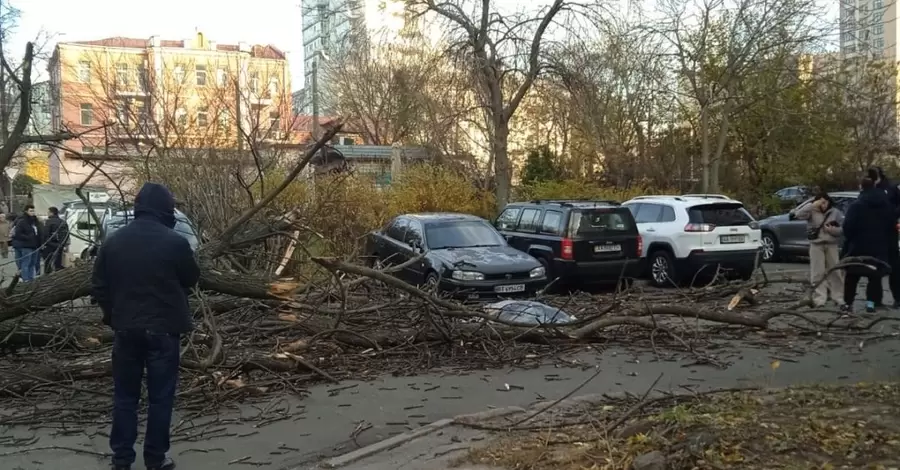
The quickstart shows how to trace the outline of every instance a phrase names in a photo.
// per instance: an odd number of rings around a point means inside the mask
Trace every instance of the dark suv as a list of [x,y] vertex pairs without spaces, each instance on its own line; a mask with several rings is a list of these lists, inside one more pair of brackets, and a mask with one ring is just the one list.
[[506,238],[510,245],[535,257],[545,266],[549,280],[559,278],[559,282],[574,284],[589,284],[615,282],[622,278],[628,282],[640,276],[643,269],[642,254],[642,240],[631,212],[614,201],[560,200],[534,200],[536,201],[509,204],[495,221],[495,226]]

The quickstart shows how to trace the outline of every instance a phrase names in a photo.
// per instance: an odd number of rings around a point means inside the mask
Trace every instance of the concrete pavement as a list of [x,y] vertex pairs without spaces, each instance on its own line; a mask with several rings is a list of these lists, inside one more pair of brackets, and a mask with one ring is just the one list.
[[[184,433],[174,436],[172,453],[182,469],[211,470],[239,464],[282,470],[302,470],[315,468],[321,459],[340,455],[438,420],[492,408],[519,406],[564,395],[600,368],[602,373],[577,393],[584,394],[645,391],[660,373],[664,374],[657,387],[661,390],[678,391],[753,385],[780,386],[818,382],[852,382],[895,379],[900,375],[896,359],[900,343],[890,340],[859,348],[833,348],[794,357],[761,349],[743,349],[726,359],[734,361],[727,370],[691,365],[692,361],[658,362],[650,353],[634,356],[618,351],[580,354],[577,358],[586,369],[548,366],[529,370],[512,369],[423,375],[415,377],[386,377],[373,382],[347,382],[341,385],[312,387],[310,396],[302,400],[282,396],[269,404],[246,406],[219,414],[215,428],[202,437]],[[87,453],[107,453],[105,428],[82,431],[77,425],[51,432],[46,429],[1,429],[0,469],[83,470],[98,468],[105,460]],[[291,406],[291,411],[280,416],[271,413],[261,421],[254,419],[262,409]],[[21,453],[24,449],[63,445],[69,449]],[[774,371],[769,365],[777,358],[782,366]],[[393,459],[403,458],[402,450],[387,456]],[[28,440],[12,442],[14,436]]]

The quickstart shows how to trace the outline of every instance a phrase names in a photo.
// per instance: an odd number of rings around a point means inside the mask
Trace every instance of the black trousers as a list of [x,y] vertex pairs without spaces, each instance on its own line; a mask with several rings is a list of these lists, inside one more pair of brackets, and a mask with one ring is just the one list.
[[883,297],[882,278],[883,274],[876,274],[863,276],[859,273],[849,270],[845,273],[844,292],[844,302],[851,307],[855,299],[859,281],[863,277],[867,277],[866,294],[866,300],[879,304],[882,302]]
[[57,248],[45,253],[44,254],[44,274],[49,274],[49,273],[63,269],[63,260],[64,252],[61,248]]

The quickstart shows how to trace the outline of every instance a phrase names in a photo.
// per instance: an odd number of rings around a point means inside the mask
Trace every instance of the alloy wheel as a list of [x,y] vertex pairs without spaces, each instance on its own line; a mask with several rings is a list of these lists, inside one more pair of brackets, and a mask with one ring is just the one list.
[[774,256],[775,252],[775,242],[773,238],[767,234],[762,237],[762,257],[763,261],[767,261],[771,260]]
[[668,278],[668,274],[669,268],[667,260],[662,256],[658,256],[653,259],[651,267],[651,274],[654,281],[658,284],[663,284]]

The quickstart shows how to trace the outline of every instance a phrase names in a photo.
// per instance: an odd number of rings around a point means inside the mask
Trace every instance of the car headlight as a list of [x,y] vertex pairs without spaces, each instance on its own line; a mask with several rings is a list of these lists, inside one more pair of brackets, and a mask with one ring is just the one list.
[[537,278],[542,277],[546,275],[546,272],[545,268],[541,266],[533,269],[530,272],[530,278]]
[[465,281],[477,281],[484,280],[484,274],[479,272],[471,271],[467,271],[453,270],[451,277],[456,280]]

